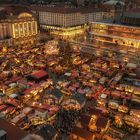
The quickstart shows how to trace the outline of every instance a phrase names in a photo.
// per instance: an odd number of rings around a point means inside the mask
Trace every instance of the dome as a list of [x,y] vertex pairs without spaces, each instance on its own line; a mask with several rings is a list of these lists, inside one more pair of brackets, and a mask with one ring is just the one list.
[[110,0],[105,2],[104,3],[104,4],[109,5],[115,5],[120,4],[121,5],[125,5],[125,3],[123,1],[119,0]]

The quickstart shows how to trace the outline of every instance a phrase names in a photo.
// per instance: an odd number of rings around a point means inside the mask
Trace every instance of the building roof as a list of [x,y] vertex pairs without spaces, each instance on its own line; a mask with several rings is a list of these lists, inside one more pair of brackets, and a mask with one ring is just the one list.
[[26,13],[24,12],[29,13],[31,14],[31,12],[27,7],[23,6],[16,6],[12,5],[14,6],[11,5],[9,6],[3,6],[0,11],[0,19],[6,19],[10,16],[17,16],[22,13]]
[[[107,24],[113,26],[121,26],[133,28],[137,28],[137,30],[140,26],[140,18],[136,18],[139,17],[139,14],[137,14],[135,15],[134,13],[135,16],[132,15],[132,13],[129,13],[125,14],[124,12],[123,16],[119,17],[120,16],[116,16],[116,18],[109,18],[101,20],[95,23]],[[129,17],[125,16],[128,15],[129,15]]]
[[16,107],[20,104],[20,101],[16,99],[11,99],[13,98],[6,100],[6,104],[8,104],[12,105]]
[[18,128],[18,127],[11,124],[5,120],[1,119],[0,120],[0,129],[2,129],[7,132],[7,140],[22,140],[20,139],[27,135],[28,134],[24,131]]
[[76,135],[86,140],[92,140],[94,135],[94,134],[82,128],[76,127],[72,130],[72,134]]
[[126,67],[132,68],[136,69],[137,68],[137,64],[131,63],[127,63],[127,66]]
[[62,5],[58,5],[50,7],[48,6],[32,6],[30,7],[32,11],[33,10],[38,11],[42,11],[56,13],[63,13],[67,14],[74,13],[91,13],[96,12],[107,11],[107,9],[106,8],[98,9],[100,8],[88,7],[89,8],[85,7],[77,7],[79,8],[71,7],[73,8],[69,7],[65,7],[64,5],[60,6]]
[[121,93],[120,91],[116,90],[115,90],[111,92],[111,95],[116,97],[120,97]]
[[30,94],[31,92],[32,91],[39,87],[41,85],[39,84],[33,84],[35,85],[31,85],[33,86],[27,89],[23,92],[21,93],[26,94]]
[[34,72],[30,75],[36,79],[40,79],[49,75],[48,74],[47,72],[42,70],[39,70]]

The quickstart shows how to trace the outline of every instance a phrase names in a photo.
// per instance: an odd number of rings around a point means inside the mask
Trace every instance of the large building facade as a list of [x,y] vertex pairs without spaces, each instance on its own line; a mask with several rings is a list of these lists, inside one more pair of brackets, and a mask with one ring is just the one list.
[[37,28],[37,22],[36,20],[30,11],[24,7],[6,6],[7,7],[2,7],[0,11],[0,18],[1,16],[0,23],[0,44],[4,44],[10,46],[28,45],[30,45],[34,44],[37,40],[38,29]]
[[118,45],[122,47],[123,49],[123,46],[127,46],[129,48],[133,47],[131,48],[140,49],[140,35],[139,37],[140,32],[140,28],[136,27],[132,27],[124,25],[120,25],[107,23],[95,22],[93,22],[91,26],[91,31],[92,29],[91,35],[97,42],[101,44],[114,46]]
[[[135,12],[135,16],[131,13],[124,13],[124,16],[119,20],[121,21],[117,21],[114,19],[105,20],[100,22],[92,22],[90,28],[90,39],[93,44],[99,48],[103,48],[107,50],[112,50],[112,51],[120,53],[128,57],[127,59],[132,56],[138,58],[140,51],[140,29],[138,20],[140,19]],[[126,57],[123,58],[126,59]],[[137,22],[135,22],[136,20]],[[136,23],[138,24],[135,24]]]
[[83,7],[79,7],[77,8],[64,6],[60,6],[54,5],[56,6],[39,6],[41,7],[33,6],[31,8],[33,13],[37,14],[40,26],[42,28],[48,31],[52,34],[58,36],[65,36],[69,37],[74,36],[77,34],[82,34],[87,27],[89,23],[93,21],[97,21],[103,19],[111,17],[115,14],[111,12],[107,12],[106,10],[102,10],[96,9],[92,7],[87,7],[89,8]]

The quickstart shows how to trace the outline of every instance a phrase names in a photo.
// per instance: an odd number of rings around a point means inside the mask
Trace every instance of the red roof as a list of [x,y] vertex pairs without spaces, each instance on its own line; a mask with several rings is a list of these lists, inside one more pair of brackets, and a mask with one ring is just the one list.
[[4,110],[9,106],[6,105],[0,105],[0,111]]
[[77,89],[75,87],[71,86],[70,86],[67,88],[71,91],[75,91]]
[[52,116],[57,112],[53,110],[51,111],[49,111],[48,114],[50,116]]
[[39,87],[40,84],[34,84],[31,88],[27,89],[22,93],[24,94],[28,94],[33,90],[38,87]]
[[34,89],[30,88],[26,90],[22,93],[24,94],[28,94]]
[[50,109],[50,105],[46,104],[42,104],[44,105],[40,106],[41,109],[49,110]]
[[21,84],[28,86],[30,86],[30,84],[23,79],[18,80],[18,83]]
[[6,109],[7,113],[11,112],[14,108],[15,107],[10,107],[12,106],[9,107]]
[[16,77],[11,80],[13,82],[19,81],[22,77],[18,76],[20,77]]
[[76,91],[82,94],[84,94],[86,92],[80,88]]
[[78,83],[71,85],[76,88],[80,87],[79,86],[79,84]]
[[121,92],[116,90],[114,91],[112,91],[111,95],[115,97],[120,97],[121,96]]
[[42,113],[45,113],[47,111],[45,109],[37,108],[35,108],[36,110]]
[[38,70],[40,71],[36,71],[31,74],[31,76],[32,76],[38,79],[42,78],[48,75],[48,73],[42,70]]
[[20,104],[20,101],[15,99],[8,99],[6,103],[10,104],[16,107]]

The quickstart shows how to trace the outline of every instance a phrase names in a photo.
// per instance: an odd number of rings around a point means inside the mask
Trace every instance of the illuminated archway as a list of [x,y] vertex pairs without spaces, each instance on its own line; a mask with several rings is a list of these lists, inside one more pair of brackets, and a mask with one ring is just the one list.
[[18,15],[18,18],[24,18],[29,17],[33,17],[32,14],[28,13],[22,13]]

